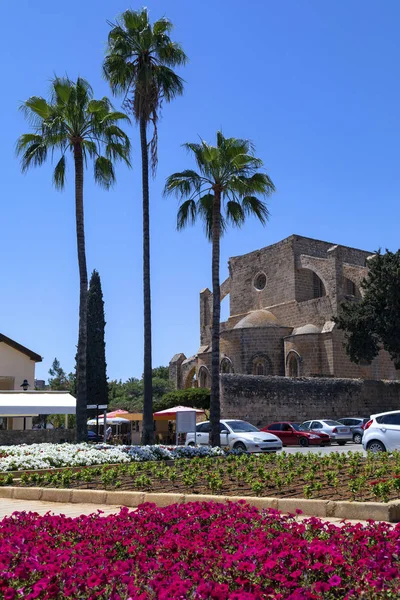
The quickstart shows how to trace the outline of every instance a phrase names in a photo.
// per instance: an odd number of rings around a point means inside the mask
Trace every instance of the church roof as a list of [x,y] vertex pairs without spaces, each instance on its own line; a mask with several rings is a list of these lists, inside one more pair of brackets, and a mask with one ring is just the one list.
[[234,327],[234,329],[250,328],[257,327],[278,327],[280,326],[276,318],[270,311],[263,309],[260,310],[252,311],[239,321]]
[[322,331],[315,325],[310,323],[296,328],[293,331],[292,335],[298,335],[315,333],[319,333]]
[[0,333],[0,343],[2,342],[16,350],[24,354],[28,357],[35,362],[42,362],[42,357],[36,353],[8,337]]

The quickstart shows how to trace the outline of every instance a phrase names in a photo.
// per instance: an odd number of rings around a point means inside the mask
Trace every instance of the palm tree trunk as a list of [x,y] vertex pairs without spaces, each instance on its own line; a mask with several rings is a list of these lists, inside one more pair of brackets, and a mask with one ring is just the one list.
[[220,259],[220,225],[221,193],[218,189],[214,191],[214,197],[212,223],[212,277],[213,299],[212,332],[212,353],[211,376],[210,418],[210,440],[211,446],[220,446],[220,390],[219,386],[220,382],[220,285],[219,281]]
[[145,445],[154,443],[153,407],[152,390],[152,343],[151,320],[151,299],[150,276],[150,235],[149,212],[149,181],[148,150],[146,129],[147,125],[144,117],[140,117],[140,131],[142,162],[143,217],[143,282],[144,304],[144,390],[143,417],[142,442]]
[[78,442],[87,441],[87,418],[86,377],[87,330],[87,304],[88,284],[86,260],[85,245],[84,219],[83,196],[83,157],[81,143],[75,143],[74,148],[75,172],[75,198],[77,246],[80,284],[79,317],[79,329],[77,355],[76,392],[76,438]]

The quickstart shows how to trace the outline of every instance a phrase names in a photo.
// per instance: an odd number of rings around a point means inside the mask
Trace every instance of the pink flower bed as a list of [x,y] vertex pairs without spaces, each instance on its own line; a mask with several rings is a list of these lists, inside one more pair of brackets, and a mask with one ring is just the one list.
[[5,600],[61,599],[114,600],[257,600],[266,598],[295,600],[316,599],[359,599],[398,598],[400,587],[400,526],[370,523],[367,527],[347,524],[339,527],[311,518],[300,522],[273,511],[263,513],[243,503],[193,503],[159,508],[145,503],[135,513],[123,508],[119,514],[106,517],[97,514],[73,519],[59,516],[18,513],[2,521],[0,528],[0,597]]

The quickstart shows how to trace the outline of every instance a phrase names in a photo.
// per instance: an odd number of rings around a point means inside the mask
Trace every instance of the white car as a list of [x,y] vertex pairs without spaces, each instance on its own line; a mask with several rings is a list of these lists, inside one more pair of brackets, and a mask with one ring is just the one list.
[[[275,435],[261,431],[250,423],[240,420],[220,420],[220,432],[221,446],[233,449],[239,449],[253,453],[264,452],[275,452],[282,449],[282,441]],[[185,446],[204,445],[209,445],[210,421],[199,423],[196,427],[196,433],[187,433]]]
[[400,450],[400,411],[392,411],[373,415],[364,427],[364,433],[362,443],[364,450],[370,451],[375,453],[378,452]]

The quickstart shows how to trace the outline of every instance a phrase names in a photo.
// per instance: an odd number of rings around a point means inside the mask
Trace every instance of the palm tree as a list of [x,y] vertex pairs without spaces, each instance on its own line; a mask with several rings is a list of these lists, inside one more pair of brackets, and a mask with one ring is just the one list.
[[[180,45],[171,41],[169,35],[173,26],[169,19],[163,18],[151,25],[147,8],[138,11],[126,10],[112,27],[108,37],[108,49],[103,68],[104,76],[109,81],[113,94],[124,94],[124,105],[132,114],[139,125],[142,162],[143,224],[143,282],[144,304],[144,400],[142,444],[148,444],[154,442],[152,388],[152,345],[151,322],[149,194],[149,150],[150,148],[152,172],[154,176],[157,163],[157,125],[163,100],[169,102],[183,93],[183,81],[171,68],[185,64],[187,58]],[[149,144],[147,138],[147,131],[150,124],[154,127],[152,137]]]
[[203,141],[199,143],[188,143],[183,146],[194,155],[198,170],[187,170],[173,174],[166,179],[165,194],[174,193],[181,201],[177,217],[177,228],[182,229],[188,224],[193,224],[198,216],[203,221],[207,238],[212,242],[212,278],[213,300],[212,338],[211,388],[210,411],[211,435],[211,445],[220,446],[220,411],[219,388],[220,358],[220,285],[219,280],[220,258],[220,239],[229,224],[239,227],[243,225],[247,216],[255,215],[263,225],[267,222],[269,214],[266,204],[256,196],[266,197],[276,189],[268,175],[260,171],[263,165],[262,161],[254,156],[254,147],[248,140],[225,138],[221,132],[217,132],[217,146],[212,146]]
[[85,246],[83,194],[85,168],[90,158],[94,163],[94,177],[96,182],[107,189],[115,182],[114,163],[118,158],[129,165],[130,144],[129,139],[118,125],[119,120],[129,120],[125,113],[115,111],[108,99],[94,100],[92,88],[86,80],[79,78],[74,82],[67,78],[56,78],[51,81],[51,93],[49,101],[41,97],[33,96],[23,103],[21,107],[32,127],[33,132],[21,135],[17,143],[17,154],[21,156],[22,172],[26,171],[33,166],[42,166],[50,153],[51,159],[55,151],[59,151],[61,155],[54,169],[53,182],[57,189],[64,189],[66,174],[66,158],[69,152],[73,156],[75,172],[75,203],[77,246],[80,283],[79,312],[79,330],[77,354],[77,378],[76,431],[77,441],[87,441],[86,411],[86,362],[87,340],[87,303],[88,285]]

